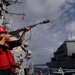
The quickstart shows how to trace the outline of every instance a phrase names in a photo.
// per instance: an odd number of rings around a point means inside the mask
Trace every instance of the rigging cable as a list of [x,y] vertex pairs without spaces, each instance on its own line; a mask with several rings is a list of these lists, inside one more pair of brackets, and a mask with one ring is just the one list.
[[[47,29],[47,31],[45,32],[42,36],[40,36],[40,38],[38,38],[33,45],[31,49],[33,49],[36,42],[37,43],[37,40],[39,42],[40,39],[46,37],[46,36],[43,36],[48,34],[47,32],[50,31],[51,28],[53,30],[54,26],[56,25],[54,24]],[[67,22],[65,22],[63,23],[64,24],[59,26],[59,28],[53,31],[55,32],[59,30],[60,28],[62,28],[67,25],[66,24]],[[60,18],[59,18],[60,19]],[[57,20],[58,20],[58,19]],[[62,23],[61,23],[62,24]]]

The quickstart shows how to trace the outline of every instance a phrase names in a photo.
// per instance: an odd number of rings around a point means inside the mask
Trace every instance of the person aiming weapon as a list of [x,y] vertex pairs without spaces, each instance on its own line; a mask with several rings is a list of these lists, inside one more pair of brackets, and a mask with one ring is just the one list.
[[[30,27],[30,29],[40,24],[45,24],[50,22],[50,20],[48,18],[47,20],[43,20],[45,21],[32,25],[26,27]],[[20,32],[25,30],[25,28],[22,28],[14,31],[10,31],[9,34],[11,34],[13,36],[19,33]]]

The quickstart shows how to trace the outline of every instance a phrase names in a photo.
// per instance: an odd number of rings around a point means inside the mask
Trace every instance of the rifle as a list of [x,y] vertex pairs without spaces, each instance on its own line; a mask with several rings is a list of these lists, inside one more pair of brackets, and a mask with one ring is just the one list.
[[[14,31],[10,31],[9,34],[11,34],[13,36],[17,34],[22,31],[26,30],[26,28],[22,28]],[[50,20],[48,18],[47,20],[43,20],[45,21],[32,25],[26,27],[28,27],[32,28],[40,24],[45,24],[50,22]]]

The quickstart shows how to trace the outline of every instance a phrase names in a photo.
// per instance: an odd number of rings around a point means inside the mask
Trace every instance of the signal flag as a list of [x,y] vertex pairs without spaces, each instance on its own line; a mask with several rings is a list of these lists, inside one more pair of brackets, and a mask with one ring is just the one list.
[[22,20],[24,20],[24,16],[22,16]]

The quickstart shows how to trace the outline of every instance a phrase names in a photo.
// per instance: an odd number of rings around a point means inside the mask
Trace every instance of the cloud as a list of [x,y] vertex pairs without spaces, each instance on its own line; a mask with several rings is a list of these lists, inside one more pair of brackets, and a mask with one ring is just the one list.
[[66,28],[67,31],[70,31],[75,32],[75,22],[71,22],[73,23],[69,23]]
[[[33,54],[33,58],[31,60],[35,63],[42,63],[47,62],[49,58],[50,58],[54,55],[52,54],[56,49],[57,51],[57,49],[62,43],[66,38],[67,36],[66,37],[67,32],[66,32],[67,30],[65,29],[67,24],[70,24],[71,21],[72,23],[74,19],[75,18],[70,16],[74,15],[73,16],[75,15],[71,13],[75,12],[74,11],[73,5],[70,4],[65,1],[61,0],[58,2],[55,1],[57,0],[53,1],[55,0],[52,1],[48,0],[43,4],[41,3],[43,2],[39,3],[41,1],[36,2],[35,0],[31,5],[32,5],[31,9],[33,10],[32,13],[34,13],[35,16],[39,16],[38,17],[36,20],[39,18],[39,19],[42,18],[43,18],[43,16],[47,18],[47,17],[51,19],[51,18],[54,19],[53,23],[47,26],[45,30],[43,28],[45,27],[37,27],[33,29],[33,40],[32,38],[33,43],[31,42],[29,46],[31,45],[32,47]],[[45,58],[43,57],[42,57],[45,52],[45,55],[47,59],[47,60],[43,61],[45,60],[42,60]],[[38,6],[42,6],[38,9],[38,11],[34,8],[40,7]],[[40,58],[36,56],[41,56],[41,58]],[[38,7],[36,7],[32,6],[34,5]],[[47,51],[47,55],[46,53],[45,51]],[[70,26],[68,29],[69,31]],[[36,57],[36,58],[34,57],[35,55]],[[48,54],[49,52],[49,56]],[[43,5],[40,5],[41,4]],[[61,9],[62,8],[64,9]],[[41,14],[42,13],[44,14]],[[43,32],[45,33],[42,33]]]
[[[22,17],[20,16],[12,16],[14,17],[8,16],[11,18],[10,21],[13,27],[13,29],[24,27],[28,25],[31,25],[39,22],[45,19],[50,19],[52,21],[53,19],[53,22],[49,22],[51,23],[45,25],[37,26],[31,30],[31,41],[28,41],[28,49],[31,49],[33,53],[32,52],[32,57],[29,61],[29,62],[33,62],[34,64],[39,63],[45,63],[53,56],[53,52],[59,47],[66,38],[67,36],[67,32],[72,31],[74,35],[75,27],[74,29],[75,21],[74,23],[75,17],[75,0],[22,0],[24,1],[23,4],[19,5],[14,5],[10,7],[9,8],[10,12],[25,12],[26,14],[25,19],[23,22],[20,18]],[[29,32],[26,36],[26,39],[29,38],[29,34],[30,36]],[[46,60],[43,59],[45,58]],[[16,8],[13,8],[14,7]],[[39,58],[40,57],[42,58]]]

